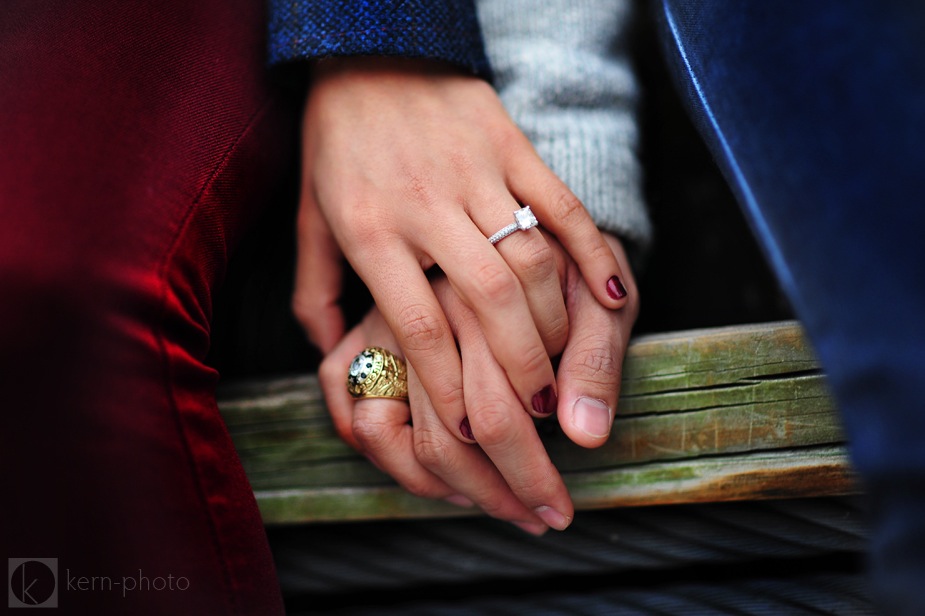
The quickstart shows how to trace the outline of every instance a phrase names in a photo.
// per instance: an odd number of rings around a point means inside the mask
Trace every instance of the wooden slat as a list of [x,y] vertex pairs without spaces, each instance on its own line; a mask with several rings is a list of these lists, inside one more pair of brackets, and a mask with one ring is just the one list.
[[[796,322],[789,322],[672,333],[634,339],[627,354],[619,405],[611,439],[600,449],[587,450],[570,443],[552,419],[536,422],[551,457],[566,479],[578,507],[588,507],[849,493],[856,490],[841,448],[843,439],[835,409],[817,363]],[[396,487],[393,481],[339,440],[330,422],[315,378],[311,376],[227,385],[220,394],[220,405],[268,522],[462,514],[458,508],[411,497]]]
[[648,393],[695,390],[738,382],[745,379],[803,372],[818,369],[818,363],[798,324],[793,321],[667,333],[640,337],[634,340],[627,352],[622,390],[625,396],[637,396]]
[[[752,454],[653,464],[580,473],[563,473],[577,510],[616,507],[844,495],[855,492],[855,485],[842,447],[821,447],[795,451],[763,452]],[[254,493],[266,524],[411,518],[460,517],[479,514],[476,510],[458,508],[442,501],[418,498],[393,485],[379,486],[258,490]]]

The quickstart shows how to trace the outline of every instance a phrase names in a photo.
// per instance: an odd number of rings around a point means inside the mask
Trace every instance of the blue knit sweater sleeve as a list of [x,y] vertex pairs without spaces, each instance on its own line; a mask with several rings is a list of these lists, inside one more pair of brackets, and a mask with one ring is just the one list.
[[490,68],[485,52],[473,0],[269,0],[269,62],[274,65],[293,61],[337,56],[360,55],[395,56],[438,59],[450,62],[484,78],[491,78]]

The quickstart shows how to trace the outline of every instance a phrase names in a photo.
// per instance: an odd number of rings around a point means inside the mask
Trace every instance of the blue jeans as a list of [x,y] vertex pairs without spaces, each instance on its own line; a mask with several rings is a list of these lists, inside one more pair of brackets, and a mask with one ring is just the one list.
[[925,614],[925,187],[925,159],[920,142],[925,136],[925,4],[919,2],[834,0],[751,2],[736,0],[657,0],[665,51],[676,81],[697,125],[734,192],[823,364],[843,419],[853,463],[872,499],[871,567],[875,591],[886,614]]

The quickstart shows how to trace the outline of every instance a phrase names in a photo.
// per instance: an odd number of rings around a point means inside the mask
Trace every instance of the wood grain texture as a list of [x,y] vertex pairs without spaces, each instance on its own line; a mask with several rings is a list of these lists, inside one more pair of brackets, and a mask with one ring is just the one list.
[[[553,419],[535,422],[556,466],[561,470],[579,509],[603,507],[846,494],[858,491],[844,452],[838,416],[813,353],[796,322],[782,322],[639,337],[632,342],[625,361],[620,400],[611,439],[600,449],[587,450],[570,443]],[[226,384],[220,393],[220,405],[267,523],[464,515],[472,513],[443,503],[414,498],[338,439],[332,427],[314,375],[258,382]]]
[[[769,452],[574,473],[562,473],[578,510],[619,507],[844,495],[857,492],[843,449],[839,447],[822,447],[796,451]],[[459,508],[442,501],[418,498],[394,485],[369,485],[349,487],[310,487],[254,491],[266,525],[314,522],[415,518],[460,517],[480,514],[477,510]]]

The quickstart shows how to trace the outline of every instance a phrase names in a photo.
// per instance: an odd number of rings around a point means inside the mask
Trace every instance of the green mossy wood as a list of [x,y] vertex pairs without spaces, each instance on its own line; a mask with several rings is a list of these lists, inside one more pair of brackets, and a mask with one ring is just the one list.
[[[781,322],[638,337],[631,343],[624,366],[621,394],[611,439],[600,449],[585,450],[570,443],[553,420],[537,421],[538,428],[579,509],[626,506],[840,495],[859,492],[846,459],[838,417],[816,360],[797,323]],[[253,486],[266,524],[323,521],[472,515],[477,512],[411,496],[341,441],[332,427],[315,377],[303,377],[230,384],[222,388],[219,404]]]

